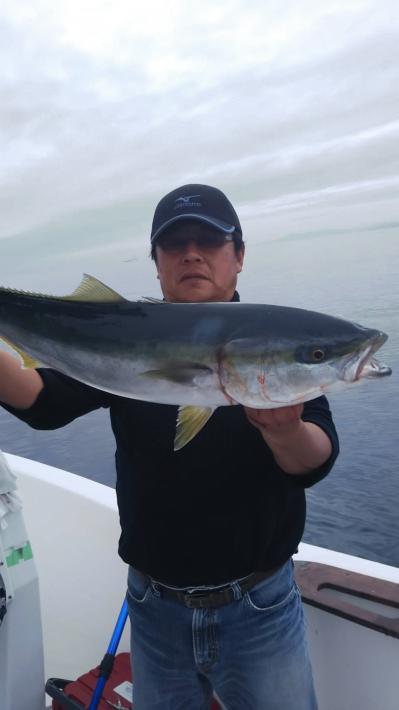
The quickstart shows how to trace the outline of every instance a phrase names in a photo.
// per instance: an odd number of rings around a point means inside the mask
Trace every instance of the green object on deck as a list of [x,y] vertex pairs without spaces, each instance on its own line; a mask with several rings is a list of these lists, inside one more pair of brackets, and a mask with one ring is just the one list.
[[6,558],[6,563],[8,567],[11,567],[22,562],[27,561],[33,558],[33,554],[30,542],[28,541],[25,545],[19,548],[14,549]]

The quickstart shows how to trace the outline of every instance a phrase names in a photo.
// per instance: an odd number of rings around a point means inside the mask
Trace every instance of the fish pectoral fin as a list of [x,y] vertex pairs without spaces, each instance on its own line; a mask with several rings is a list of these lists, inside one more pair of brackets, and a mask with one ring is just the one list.
[[23,368],[28,369],[37,369],[42,364],[34,358],[12,342],[3,336],[1,336],[1,340],[18,354],[22,362]]
[[72,294],[60,298],[63,300],[85,302],[110,302],[122,302],[127,300],[118,293],[91,275],[85,274],[84,275],[81,282]]
[[155,370],[150,370],[143,373],[143,376],[155,379],[166,380],[178,384],[189,385],[193,384],[196,377],[201,376],[213,375],[213,370],[206,366],[194,363],[178,363],[173,366]]
[[178,412],[174,445],[174,451],[178,451],[194,438],[205,425],[212,415],[214,411],[214,408],[208,408],[192,406],[180,406]]

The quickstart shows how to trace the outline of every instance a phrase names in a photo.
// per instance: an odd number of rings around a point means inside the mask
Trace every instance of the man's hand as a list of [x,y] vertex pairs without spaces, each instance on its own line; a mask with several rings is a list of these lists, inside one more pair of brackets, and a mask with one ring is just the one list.
[[4,403],[19,409],[27,409],[32,406],[43,386],[43,381],[37,370],[25,369],[21,368],[20,360],[8,353],[0,351],[0,402]]
[[246,414],[249,420],[263,435],[282,437],[293,432],[300,424],[303,411],[303,403],[291,406],[272,409],[266,409],[262,410],[245,407]]
[[313,423],[303,421],[301,417],[303,412],[303,403],[291,406],[264,410],[244,408],[249,421],[257,428],[272,451],[277,464],[287,473],[296,474],[307,473],[317,468],[327,461],[332,451],[332,446],[329,437],[320,427]]

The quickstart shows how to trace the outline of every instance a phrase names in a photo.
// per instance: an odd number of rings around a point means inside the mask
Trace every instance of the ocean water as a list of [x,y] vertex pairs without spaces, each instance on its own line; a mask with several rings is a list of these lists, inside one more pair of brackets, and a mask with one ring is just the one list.
[[[296,306],[338,315],[384,331],[390,336],[378,357],[394,369],[391,377],[353,387],[329,397],[341,444],[341,453],[333,470],[326,479],[307,491],[308,515],[304,541],[399,567],[399,412],[399,230],[397,225],[382,225],[357,231],[347,229],[293,234],[276,239],[248,239],[245,269],[240,276],[239,289],[243,301]],[[75,233],[62,250],[53,245],[47,251],[46,246],[55,237],[46,232],[0,241],[1,282],[9,286],[59,294],[73,290],[83,271],[94,274],[127,297],[133,299],[141,295],[160,295],[153,265],[148,257],[148,245],[136,235],[136,239],[127,238],[122,226],[117,239],[111,243],[103,237],[98,244],[90,229],[84,237]],[[72,471],[110,486],[115,486],[114,442],[106,410],[94,412],[57,431],[34,432],[0,408],[0,448]]]

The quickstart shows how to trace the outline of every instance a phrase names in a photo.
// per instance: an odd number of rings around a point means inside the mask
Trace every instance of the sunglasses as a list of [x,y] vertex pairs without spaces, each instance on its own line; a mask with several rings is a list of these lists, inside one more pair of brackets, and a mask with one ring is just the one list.
[[197,248],[204,250],[220,249],[225,243],[233,241],[233,236],[230,234],[226,234],[217,230],[207,233],[194,236],[187,236],[187,235],[170,232],[170,233],[161,234],[155,243],[165,252],[176,252],[185,248],[188,243],[194,242]]

